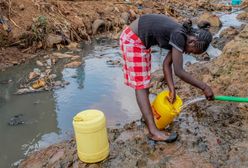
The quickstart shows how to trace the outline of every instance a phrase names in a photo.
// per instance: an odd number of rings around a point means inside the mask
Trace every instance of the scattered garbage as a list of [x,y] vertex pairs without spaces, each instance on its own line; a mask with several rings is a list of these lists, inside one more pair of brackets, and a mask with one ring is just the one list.
[[11,32],[11,28],[9,24],[8,23],[8,19],[5,17],[0,17],[0,31],[2,29],[7,32],[9,32],[7,33]]
[[48,91],[53,89],[57,89],[65,86],[69,84],[69,82],[56,80],[57,76],[56,74],[53,74],[51,69],[46,69],[43,71],[37,68],[34,68],[34,70],[28,74],[27,79],[26,78],[22,80],[21,84],[20,84],[18,89],[15,94],[22,94],[38,92],[43,91]]
[[16,115],[10,118],[9,122],[8,123],[9,126],[15,126],[24,124],[23,115],[24,114],[20,114]]
[[106,61],[107,66],[108,65],[115,66],[122,66],[122,63],[120,59],[110,59]]

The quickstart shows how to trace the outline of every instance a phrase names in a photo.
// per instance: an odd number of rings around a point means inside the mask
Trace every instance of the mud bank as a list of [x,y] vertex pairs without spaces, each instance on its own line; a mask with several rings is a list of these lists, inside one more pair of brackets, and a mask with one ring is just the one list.
[[238,167],[247,166],[246,158],[248,150],[247,141],[248,132],[244,123],[244,112],[235,106],[234,104],[200,103],[185,110],[170,129],[178,132],[180,136],[178,142],[171,144],[167,144],[162,142],[156,143],[147,138],[147,130],[143,122],[137,121],[126,125],[122,128],[118,129],[109,129],[108,132],[110,144],[110,155],[107,159],[100,163],[94,164],[86,164],[80,161],[77,156],[75,140],[68,141],[61,144],[53,145],[48,148],[35,153],[22,162],[19,166],[20,168],[37,167],[124,167],[170,167],[177,168],[182,166],[187,168],[198,167],[206,168],[215,167]]
[[[179,21],[183,20],[185,18],[191,18],[196,17],[203,12],[210,11],[227,11],[231,9],[231,7],[220,4],[215,4],[214,1],[198,1],[196,0],[188,2],[172,0],[166,1],[166,3],[161,1],[133,1],[127,2],[123,0],[115,1],[113,0],[109,1],[105,0],[101,1],[68,1],[42,0],[38,1],[20,0],[12,0],[10,1],[0,1],[0,46],[2,49],[0,53],[5,56],[1,60],[0,70],[1,69],[19,64],[23,62],[29,58],[34,56],[33,54],[40,50],[50,48],[57,48],[58,50],[68,45],[72,42],[91,41],[92,38],[101,35],[108,36],[112,38],[117,39],[124,26],[128,24],[142,14],[155,13],[165,14],[173,17]],[[18,56],[17,56],[8,50],[17,50]],[[30,55],[25,53],[31,53]]]
[[[239,104],[219,102],[206,102],[204,101],[190,106],[184,109],[173,125],[166,129],[169,131],[177,131],[180,135],[178,141],[172,144],[150,141],[147,137],[147,129],[142,121],[136,121],[126,125],[122,128],[110,129],[108,131],[111,148],[110,156],[101,163],[93,164],[86,164],[80,161],[77,156],[74,138],[70,141],[54,145],[33,154],[28,157],[20,163],[19,167],[111,167],[182,167],[190,168],[195,167],[210,168],[225,167],[223,168],[240,167],[248,167],[248,139],[248,125],[247,108],[246,104]],[[247,65],[248,43],[247,39],[248,35],[248,26],[246,26],[235,38],[224,47],[223,54],[219,57],[208,62],[204,62],[196,63],[187,67],[188,71],[197,78],[206,82],[212,86],[216,95],[224,95],[247,96],[247,84],[248,78]],[[201,95],[202,93],[198,90],[177,79],[176,81],[177,93],[185,100],[193,96]],[[161,90],[161,83],[154,83],[155,91]],[[158,81],[158,74],[156,79]]]

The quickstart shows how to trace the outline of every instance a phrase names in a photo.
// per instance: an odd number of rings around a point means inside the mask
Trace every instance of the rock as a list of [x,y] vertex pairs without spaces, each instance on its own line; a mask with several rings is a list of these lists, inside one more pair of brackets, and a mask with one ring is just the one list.
[[35,159],[31,162],[22,163],[17,167],[22,168],[43,168],[44,166],[43,167],[43,163],[44,165],[43,160]]
[[55,81],[54,86],[62,86],[62,81]]
[[113,34],[112,38],[115,40],[118,40],[119,39],[122,32],[118,32],[118,33]]
[[62,158],[64,157],[64,150],[62,149],[60,150],[52,156],[53,157],[49,159],[48,165],[51,165],[57,162]]
[[17,115],[16,115],[12,117],[11,118],[9,122],[8,121],[8,125],[13,126],[15,126],[19,125],[24,124],[23,117],[22,119],[23,115],[24,114],[19,114]]
[[24,10],[25,8],[26,7],[22,4],[20,4],[19,7],[20,10]]
[[142,14],[152,14],[153,13],[153,9],[149,8],[143,8],[142,10]]
[[47,66],[51,66],[52,64],[52,63],[51,59],[48,59],[46,60]]
[[99,168],[101,167],[97,164],[91,164],[87,167],[90,168]]
[[14,65],[18,65],[19,64],[18,61],[14,61],[16,60],[10,62]]
[[137,15],[135,11],[132,9],[129,10],[129,11],[131,19],[133,20],[136,19]]
[[28,76],[29,80],[31,80],[39,76],[40,75],[35,72],[30,72],[29,74],[29,78]]
[[196,56],[197,58],[197,60],[204,61],[209,61],[211,59],[208,53],[206,51],[206,53]]
[[198,22],[199,23],[204,21],[208,21],[211,25],[213,27],[221,27],[222,25],[222,23],[219,17],[216,15],[209,13],[205,13],[199,17]]
[[144,159],[140,159],[136,162],[136,166],[139,168],[146,167],[147,165],[147,161]]
[[120,60],[108,60],[105,62],[109,65],[114,65],[121,66],[122,65]]
[[8,80],[2,80],[1,79],[0,84],[8,84],[12,82],[14,82],[10,79]]
[[130,16],[131,15],[127,12],[123,12],[121,15],[121,17],[124,21],[124,24],[128,24]]
[[234,39],[235,36],[239,34],[239,30],[235,29],[237,28],[231,27],[229,27],[225,29],[220,33],[219,37],[215,37],[212,42],[213,47],[217,48],[221,50],[222,50],[227,43]]
[[248,13],[247,12],[243,12],[237,15],[237,19],[242,20],[247,20],[248,18]]
[[190,66],[192,63],[189,61],[188,60],[185,64],[185,66]]
[[72,61],[75,60],[82,58],[79,56],[75,56],[71,58]]
[[25,88],[23,89],[18,89],[16,93],[15,94],[19,95],[23,94],[30,93],[34,92],[34,89]]
[[53,34],[49,34],[47,37],[46,42],[46,46],[50,48],[51,48],[56,44],[60,44],[63,40],[62,36]]
[[238,30],[233,27],[229,27],[225,29],[220,33],[220,37],[225,37],[237,35],[239,33]]
[[58,76],[55,74],[51,74],[50,76],[49,74],[49,79],[54,79]]
[[78,61],[74,61],[72,62],[71,62],[65,65],[64,67],[67,68],[77,68],[78,67],[83,63]]
[[202,76],[203,79],[201,80],[206,83],[208,83],[212,81],[213,77],[211,75],[207,74],[203,75]]
[[98,19],[96,19],[93,24],[92,27],[92,29],[93,35],[97,34],[98,30],[99,31],[105,27],[105,23],[104,20]]
[[63,85],[66,86],[64,85],[69,85],[71,83],[68,81],[63,81]]
[[72,50],[78,48],[79,44],[75,42],[70,42],[72,43],[68,43],[70,44],[66,46],[68,49]]
[[49,55],[46,55],[42,58],[47,59],[49,58]]
[[45,65],[40,61],[38,59],[36,62],[37,65],[42,67],[43,66]]
[[57,58],[61,59],[68,58],[74,58],[77,57],[75,58],[81,57],[77,55],[73,55],[64,53],[54,53],[51,55],[55,58],[52,59]]

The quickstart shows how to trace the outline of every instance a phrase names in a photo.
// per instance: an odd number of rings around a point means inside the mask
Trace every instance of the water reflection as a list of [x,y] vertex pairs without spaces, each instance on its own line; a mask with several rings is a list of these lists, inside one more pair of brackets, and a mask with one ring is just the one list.
[[[6,84],[1,84],[0,89],[1,104],[0,109],[0,150],[1,148],[0,157],[0,167],[10,167],[10,164],[18,160],[24,156],[25,151],[29,150],[29,146],[37,143],[43,135],[53,132],[58,133],[60,132],[57,127],[57,123],[55,109],[55,105],[56,103],[52,92],[22,95],[15,95],[13,94],[16,90],[18,83],[27,73],[33,69],[34,65],[23,65],[1,73],[0,77],[0,81],[12,79],[13,82]],[[8,122],[10,118],[19,114],[23,114],[24,125],[14,126],[9,126]]]
[[[0,74],[0,81],[4,80],[13,79],[12,83],[0,86],[0,146],[1,150],[0,157],[0,167],[9,167],[10,164],[24,157],[24,155],[35,149],[46,146],[50,144],[55,143],[73,134],[72,121],[74,116],[80,111],[93,108],[98,109],[104,112],[106,116],[108,126],[110,127],[128,122],[134,120],[139,119],[141,115],[138,108],[135,97],[134,90],[124,85],[123,78],[123,73],[120,66],[110,66],[105,63],[109,59],[119,59],[121,55],[116,41],[111,41],[104,39],[94,43],[93,45],[83,45],[83,51],[76,53],[83,57],[84,63],[78,68],[74,69],[68,68],[64,68],[63,61],[58,62],[54,70],[57,74],[58,80],[63,80],[71,82],[66,87],[49,92],[36,93],[18,96],[13,94],[16,90],[18,82],[37,66],[32,63],[16,67]],[[163,59],[167,52],[158,48],[153,48],[152,65],[152,71],[158,69],[162,64]],[[23,114],[26,124],[15,127],[11,127],[7,125],[8,119],[17,114]],[[185,55],[185,61],[195,62],[195,58]]]

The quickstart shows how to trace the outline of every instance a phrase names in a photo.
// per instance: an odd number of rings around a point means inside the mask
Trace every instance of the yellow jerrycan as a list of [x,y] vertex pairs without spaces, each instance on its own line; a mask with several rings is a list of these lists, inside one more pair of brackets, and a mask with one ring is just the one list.
[[163,129],[168,125],[174,120],[174,118],[178,116],[181,110],[183,103],[181,99],[177,94],[176,99],[176,101],[172,104],[168,101],[167,97],[169,96],[169,91],[163,91],[157,95],[155,99],[152,103],[152,109],[155,122],[157,128],[159,129]]
[[109,144],[107,134],[106,124],[106,120],[103,112],[97,110],[89,109],[91,110],[86,110],[79,113],[73,118],[73,124],[76,140],[78,156],[80,160],[86,163],[95,163],[104,160],[109,154]]

